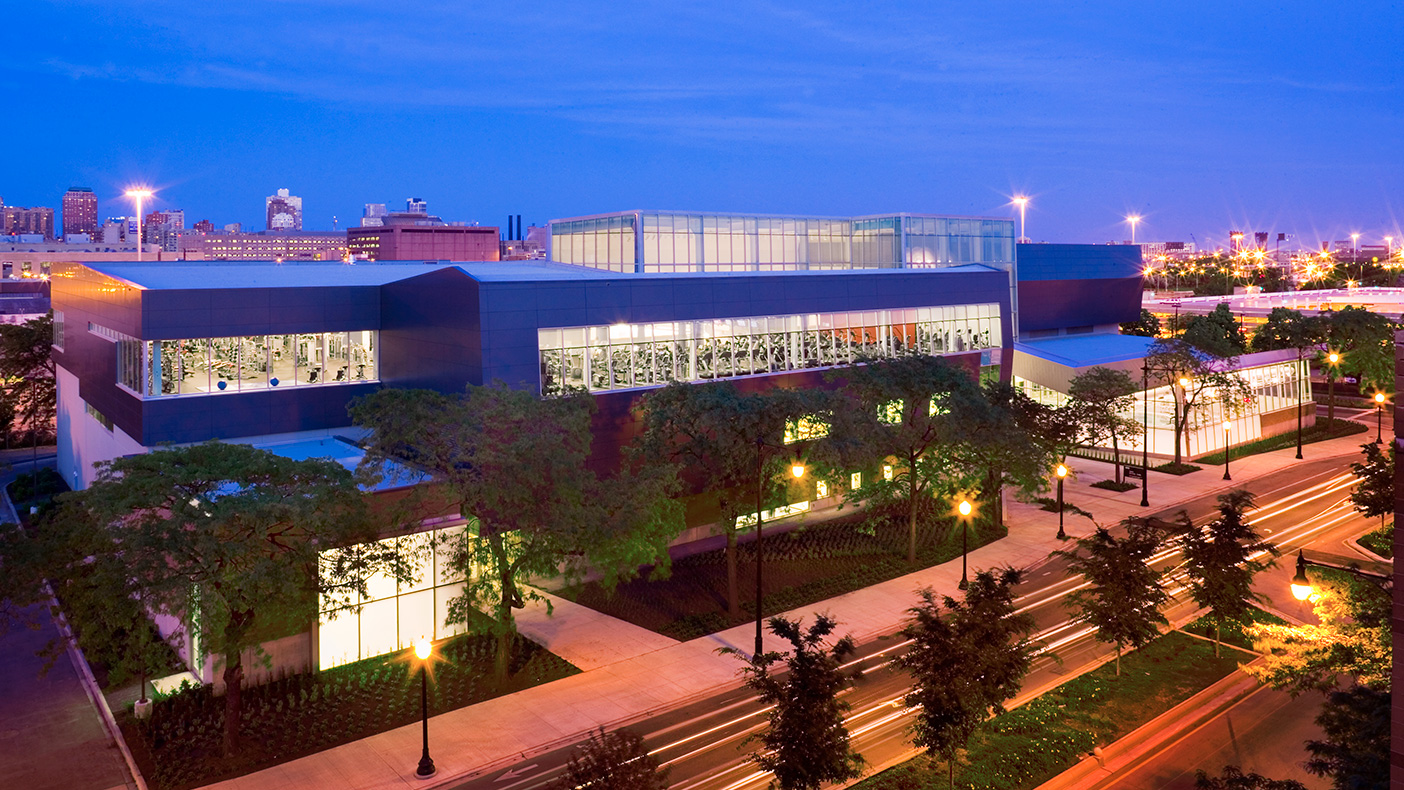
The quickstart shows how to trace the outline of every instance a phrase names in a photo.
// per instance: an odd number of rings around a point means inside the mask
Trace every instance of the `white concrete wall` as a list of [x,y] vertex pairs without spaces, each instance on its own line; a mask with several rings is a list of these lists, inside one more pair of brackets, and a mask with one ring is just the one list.
[[73,490],[85,489],[97,477],[93,464],[124,456],[148,452],[146,448],[115,425],[110,432],[86,411],[84,403],[79,394],[78,378],[62,367],[56,367],[57,401],[57,463],[59,473]]

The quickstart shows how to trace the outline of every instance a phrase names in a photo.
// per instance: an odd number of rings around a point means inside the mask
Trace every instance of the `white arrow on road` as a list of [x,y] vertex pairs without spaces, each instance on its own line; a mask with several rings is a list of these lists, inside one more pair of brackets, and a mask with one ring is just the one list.
[[496,783],[506,780],[517,779],[529,773],[534,769],[538,768],[540,764],[534,764],[520,768],[514,768],[504,772],[497,778],[493,781]]

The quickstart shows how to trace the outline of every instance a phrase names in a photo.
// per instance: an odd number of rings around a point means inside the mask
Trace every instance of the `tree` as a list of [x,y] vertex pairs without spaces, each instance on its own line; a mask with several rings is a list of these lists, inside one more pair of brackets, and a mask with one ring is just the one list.
[[1390,776],[1391,694],[1389,690],[1356,684],[1347,690],[1331,692],[1316,721],[1325,734],[1325,740],[1308,740],[1307,749],[1312,756],[1304,766],[1312,774],[1331,778],[1335,790],[1387,790]]
[[953,401],[952,417],[960,432],[950,452],[954,484],[958,490],[977,492],[977,498],[986,504],[993,524],[1003,524],[1002,491],[1009,485],[1024,493],[1047,490],[1050,471],[1076,443],[1077,429],[1071,410],[1047,407],[1034,401],[1018,389],[1006,383],[990,381],[983,388],[983,400]]
[[591,790],[667,790],[667,769],[660,770],[657,760],[648,753],[641,736],[627,729],[607,731],[602,727],[597,731],[591,733],[587,741],[577,746],[570,757],[561,777],[552,786],[552,790],[577,790],[582,787]]
[[1368,517],[1380,517],[1383,528],[1385,517],[1395,512],[1395,490],[1394,483],[1396,448],[1392,442],[1387,445],[1368,443],[1362,445],[1364,461],[1351,463],[1352,472],[1360,481],[1350,496],[1355,510]]
[[953,472],[948,451],[963,433],[958,422],[983,400],[980,389],[968,371],[937,357],[912,354],[891,359],[873,360],[837,371],[832,375],[845,381],[841,396],[830,409],[831,432],[819,457],[826,457],[832,470],[872,468],[889,462],[892,475],[874,475],[859,488],[845,488],[845,501],[898,506],[904,510],[908,527],[907,562],[916,563],[918,521],[924,508],[930,510],[933,502],[950,494]]
[[[450,621],[472,625],[480,612],[489,614],[487,628],[497,641],[495,670],[499,678],[506,678],[515,623],[512,612],[539,596],[521,583],[527,578],[579,577],[590,564],[603,573],[606,586],[634,575],[641,565],[659,562],[666,568],[666,545],[681,529],[680,508],[666,498],[672,486],[671,467],[624,469],[616,478],[602,478],[589,469],[591,396],[577,391],[546,400],[496,382],[487,386],[468,386],[464,393],[448,395],[431,390],[386,389],[354,401],[349,409],[356,424],[373,430],[364,465],[374,470],[388,461],[406,461],[435,474],[435,485],[421,486],[417,494],[426,506],[450,504],[477,526],[460,534],[448,552],[467,580],[462,595],[450,602]],[[410,507],[412,521],[425,515]]]
[[[843,671],[842,662],[856,650],[852,638],[846,635],[830,645],[826,641],[838,623],[823,613],[805,630],[799,621],[776,616],[767,620],[770,632],[788,641],[793,649],[787,653],[768,652],[754,658],[742,669],[746,682],[764,704],[771,706],[768,729],[756,736],[766,749],[750,757],[759,767],[774,774],[781,790],[817,790],[829,782],[841,782],[861,776],[863,760],[852,748],[843,717],[850,705],[839,699],[839,693],[852,678]],[[720,652],[746,657],[740,650],[724,647]],[[783,664],[785,672],[779,675],[772,671],[774,664]]]
[[1134,406],[1134,396],[1141,388],[1125,371],[1096,366],[1074,377],[1069,384],[1069,396],[1080,408],[1082,438],[1086,443],[1096,445],[1110,440],[1114,454],[1115,480],[1121,482],[1120,442],[1133,440],[1141,436],[1142,426],[1137,420],[1122,415]]
[[33,319],[21,324],[0,324],[0,378],[7,392],[6,398],[14,412],[29,429],[36,448],[40,431],[54,423],[56,412],[56,371],[51,356],[53,340],[53,321],[51,312],[42,317]]
[[1293,780],[1274,780],[1255,773],[1244,774],[1238,766],[1225,766],[1221,775],[1212,777],[1202,770],[1196,770],[1196,790],[1306,790],[1305,785]]
[[[813,418],[818,412],[816,393],[779,389],[744,395],[731,380],[697,384],[673,383],[645,394],[639,406],[643,425],[636,452],[642,467],[684,468],[690,480],[718,496],[719,522],[726,536],[727,594],[728,612],[733,618],[740,614],[737,549],[738,519],[753,512],[758,490],[763,504],[771,504],[783,490],[775,482],[794,459],[773,449],[784,446],[786,425]],[[762,459],[757,470],[757,451]]]
[[1169,386],[1174,400],[1175,464],[1182,463],[1182,438],[1196,419],[1214,412],[1216,406],[1229,415],[1241,413],[1254,399],[1253,391],[1245,378],[1233,370],[1237,358],[1215,356],[1179,338],[1157,340],[1150,348],[1145,361],[1148,371],[1160,383]]
[[[1252,337],[1252,350],[1256,352],[1290,348],[1296,351],[1298,371],[1302,368],[1302,363],[1310,352],[1316,349],[1325,341],[1327,328],[1324,320],[1318,316],[1308,316],[1298,311],[1276,306],[1271,312],[1263,325],[1258,328]],[[1302,404],[1299,399],[1297,410],[1297,459],[1302,458]],[[1309,381],[1301,385],[1309,390]]]
[[[313,616],[318,595],[349,605],[353,595],[365,593],[366,576],[381,569],[405,576],[395,558],[366,551],[344,554],[337,549],[375,538],[363,500],[349,471],[331,460],[294,461],[246,445],[211,443],[124,457],[102,464],[96,481],[85,491],[60,495],[61,508],[55,516],[79,546],[93,546],[97,553],[115,555],[131,582],[112,591],[112,616],[125,619],[129,604],[123,593],[130,589],[151,612],[174,617],[196,631],[207,651],[222,654],[225,691],[224,749],[231,757],[238,749],[245,651],[260,654],[258,628],[262,623],[304,623]],[[100,611],[91,608],[82,618],[97,623]],[[65,567],[72,574],[84,573],[82,563]],[[107,559],[99,559],[102,578],[108,578]]]
[[1161,331],[1160,319],[1147,309],[1142,308],[1138,321],[1120,324],[1120,333],[1126,335],[1157,337]]
[[1374,584],[1349,577],[1312,570],[1314,593],[1311,600],[1319,625],[1255,624],[1246,630],[1263,661],[1245,666],[1245,670],[1266,684],[1295,695],[1307,691],[1328,691],[1336,689],[1340,675],[1352,675],[1359,684],[1389,689],[1392,660],[1392,637],[1390,631],[1391,599]]
[[1092,535],[1079,539],[1074,550],[1053,552],[1068,560],[1070,573],[1082,575],[1089,585],[1068,595],[1068,601],[1075,610],[1073,620],[1096,627],[1098,640],[1114,644],[1116,649],[1116,674],[1120,676],[1120,659],[1124,647],[1139,648],[1159,636],[1159,626],[1169,624],[1158,608],[1171,598],[1164,589],[1163,574],[1150,566],[1149,561],[1162,545],[1161,532],[1143,520],[1129,520],[1125,523],[1127,534],[1118,540],[1106,527],[1099,527]]
[[1233,357],[1247,351],[1248,345],[1241,327],[1226,303],[1220,303],[1215,309],[1206,315],[1197,315],[1190,318],[1182,335],[1184,341],[1194,347],[1218,357]]
[[1197,606],[1209,609],[1208,618],[1213,622],[1215,631],[1215,657],[1219,655],[1221,630],[1224,625],[1234,623],[1246,625],[1252,622],[1251,613],[1252,604],[1266,599],[1252,590],[1253,577],[1259,572],[1275,564],[1275,560],[1262,561],[1253,558],[1266,553],[1276,555],[1276,548],[1261,538],[1246,521],[1246,513],[1254,504],[1252,494],[1243,488],[1218,496],[1219,517],[1201,530],[1185,517],[1185,530],[1180,539],[1184,558],[1187,587]]
[[1377,390],[1392,391],[1394,380],[1393,334],[1395,325],[1389,318],[1364,307],[1347,306],[1339,310],[1330,311],[1323,316],[1327,346],[1330,350],[1343,354],[1339,369],[1357,374],[1361,392]]
[[939,600],[931,589],[920,590],[920,603],[907,611],[911,617],[901,634],[913,643],[906,653],[896,659],[893,665],[912,673],[914,689],[904,698],[905,705],[919,710],[912,726],[913,743],[947,762],[949,780],[952,785],[955,760],[975,730],[992,712],[1003,713],[1003,704],[1015,696],[1032,663],[1035,646],[1029,636],[1035,626],[1031,615],[1016,613],[1013,588],[1022,579],[1019,571],[1008,568],[998,571],[977,571],[962,601],[946,596]]

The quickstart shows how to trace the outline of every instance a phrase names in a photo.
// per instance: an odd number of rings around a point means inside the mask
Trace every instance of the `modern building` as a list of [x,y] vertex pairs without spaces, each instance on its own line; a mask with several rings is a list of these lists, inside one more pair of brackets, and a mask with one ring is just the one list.
[[428,215],[427,206],[427,202],[421,198],[407,198],[405,213],[424,215]]
[[266,217],[266,229],[272,231],[301,231],[303,227],[303,218],[302,197],[290,195],[289,189],[278,189],[275,194],[265,199]]
[[386,206],[382,203],[367,203],[364,208],[363,215],[360,222],[360,227],[378,227],[383,225],[383,218],[387,215]]
[[36,207],[30,208],[15,206],[0,206],[0,235],[13,236],[36,236],[45,241],[55,240],[54,209],[46,207]]
[[500,261],[500,248],[497,228],[446,223],[436,216],[411,212],[394,212],[381,218],[382,226],[350,228],[345,233],[350,254],[357,259],[370,261],[385,260]]
[[345,232],[291,231],[267,231],[252,233],[243,233],[235,231],[185,235],[180,237],[178,245],[179,256],[188,260],[291,261],[340,261],[348,255]]
[[98,217],[98,200],[92,189],[85,187],[71,187],[62,197],[62,222],[63,236],[66,240],[70,235],[81,234],[97,235],[99,230]]

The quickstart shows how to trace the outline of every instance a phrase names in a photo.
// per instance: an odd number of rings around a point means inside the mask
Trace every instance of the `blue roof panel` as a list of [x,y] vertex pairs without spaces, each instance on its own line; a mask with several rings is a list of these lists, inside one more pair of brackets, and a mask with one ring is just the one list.
[[1015,342],[1015,350],[1022,352],[1071,368],[1080,368],[1144,358],[1156,338],[1119,334],[1101,333],[1082,335],[1054,337]]

